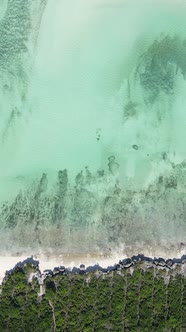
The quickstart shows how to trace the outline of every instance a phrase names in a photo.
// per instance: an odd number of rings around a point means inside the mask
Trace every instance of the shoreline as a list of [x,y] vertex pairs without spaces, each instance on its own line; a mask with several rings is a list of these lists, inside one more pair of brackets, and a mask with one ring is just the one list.
[[60,260],[56,257],[51,260],[51,256],[47,261],[46,256],[41,257],[33,256],[0,256],[0,283],[1,285],[6,275],[10,274],[15,270],[21,268],[21,269],[30,264],[39,271],[40,276],[53,276],[57,274],[81,274],[98,271],[105,273],[117,270],[128,269],[140,263],[144,265],[145,268],[155,267],[159,268],[174,269],[178,266],[182,266],[182,272],[186,277],[186,252],[181,255],[176,257],[151,256],[147,256],[142,253],[137,254],[130,257],[122,256],[118,254],[118,257],[105,257],[97,261],[98,257],[95,253],[94,257],[87,255],[86,259],[83,260],[83,254],[81,258],[77,253],[76,257],[73,255],[74,260],[67,264],[69,261],[69,255],[72,259],[71,255],[68,254]]
[[19,262],[24,261],[29,257],[31,257],[35,260],[39,261],[39,268],[42,274],[46,270],[52,270],[58,266],[64,266],[71,271],[74,267],[78,268],[82,264],[86,266],[99,266],[105,269],[109,266],[115,266],[121,259],[130,258],[133,256],[144,255],[144,256],[152,259],[156,257],[163,257],[165,261],[168,259],[178,259],[185,255],[186,255],[186,243],[168,243],[165,241],[162,243],[158,243],[150,245],[143,244],[126,246],[128,245],[122,245],[115,247],[98,249],[90,252],[75,251],[73,250],[69,251],[61,250],[55,250],[55,248],[35,249],[30,248],[26,250],[22,248],[19,250],[0,250],[0,285],[5,277],[6,271],[12,270]]

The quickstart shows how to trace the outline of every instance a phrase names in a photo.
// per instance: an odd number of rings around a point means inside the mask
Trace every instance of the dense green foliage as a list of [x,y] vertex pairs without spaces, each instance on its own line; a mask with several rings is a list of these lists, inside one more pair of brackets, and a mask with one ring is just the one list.
[[[98,273],[93,272],[86,274],[76,274],[58,275],[46,278],[42,286],[39,285],[37,279],[33,278],[32,282],[28,282],[28,278],[31,272],[36,272],[36,269],[28,266],[23,269],[17,269],[10,275],[6,277],[2,285],[2,292],[0,300],[0,331],[5,332],[52,332],[60,332],[64,331],[69,332],[76,332],[81,331],[86,332],[97,331],[95,332],[112,331],[139,331],[143,332],[148,331],[154,332],[165,331],[186,331],[186,278],[176,270],[158,269],[157,267],[145,269],[141,263],[132,268],[120,271],[109,272],[108,274]],[[44,295],[38,295],[41,287],[46,290]]]

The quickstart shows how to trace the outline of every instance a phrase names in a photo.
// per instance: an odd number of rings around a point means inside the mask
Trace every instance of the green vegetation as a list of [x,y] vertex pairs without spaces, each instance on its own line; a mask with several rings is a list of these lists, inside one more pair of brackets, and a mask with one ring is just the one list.
[[[105,274],[101,272],[93,272],[86,274],[76,274],[56,275],[52,277],[48,277],[44,280],[43,285],[39,285],[37,278],[33,277],[32,282],[28,281],[31,273],[37,273],[37,268],[28,265],[23,268],[18,268],[5,278],[2,285],[0,301],[0,331],[5,332],[63,332],[76,332],[80,331],[84,332],[125,331],[153,332],[168,331],[172,331],[177,332],[186,331],[186,279],[184,275],[173,269],[159,269],[156,267],[144,268],[144,264],[138,264],[130,269],[111,272]],[[45,290],[44,295],[40,295],[41,288]]]

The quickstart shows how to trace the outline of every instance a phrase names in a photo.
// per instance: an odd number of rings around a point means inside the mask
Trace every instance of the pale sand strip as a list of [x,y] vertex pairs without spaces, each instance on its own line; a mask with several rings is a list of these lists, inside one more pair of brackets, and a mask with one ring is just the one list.
[[[118,260],[128,257],[141,253],[149,257],[177,258],[181,257],[181,256],[186,254],[186,243],[173,246],[158,246],[155,248],[146,248],[138,247],[140,248],[133,247],[123,248],[119,248],[116,250],[110,250],[101,253],[97,252],[88,254],[78,253],[72,253],[54,254],[54,251],[35,253],[33,256],[34,259],[39,260],[39,264],[41,272],[46,269],[52,269],[56,266],[64,265],[65,267],[72,268],[75,266],[78,267],[83,263],[86,267],[93,265],[98,264],[103,267],[111,266],[120,261]],[[20,261],[22,261],[31,256],[34,253],[28,252],[21,254],[14,254],[6,252],[0,255],[0,284],[5,276],[5,271],[11,269]]]

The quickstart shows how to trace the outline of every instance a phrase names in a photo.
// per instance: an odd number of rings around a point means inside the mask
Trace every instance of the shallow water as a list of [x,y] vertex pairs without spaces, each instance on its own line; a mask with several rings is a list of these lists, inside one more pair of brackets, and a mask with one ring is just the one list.
[[1,248],[6,251],[35,252],[49,248],[57,254],[61,252],[78,252],[91,253],[110,248],[148,246],[155,250],[156,246],[185,246],[186,222],[186,161],[185,130],[186,126],[185,99],[186,47],[186,5],[185,1],[120,1],[97,0],[85,1],[43,0],[37,1],[13,0],[3,0],[0,4],[0,71],[1,75],[0,90],[0,199],[2,203],[1,214]]

